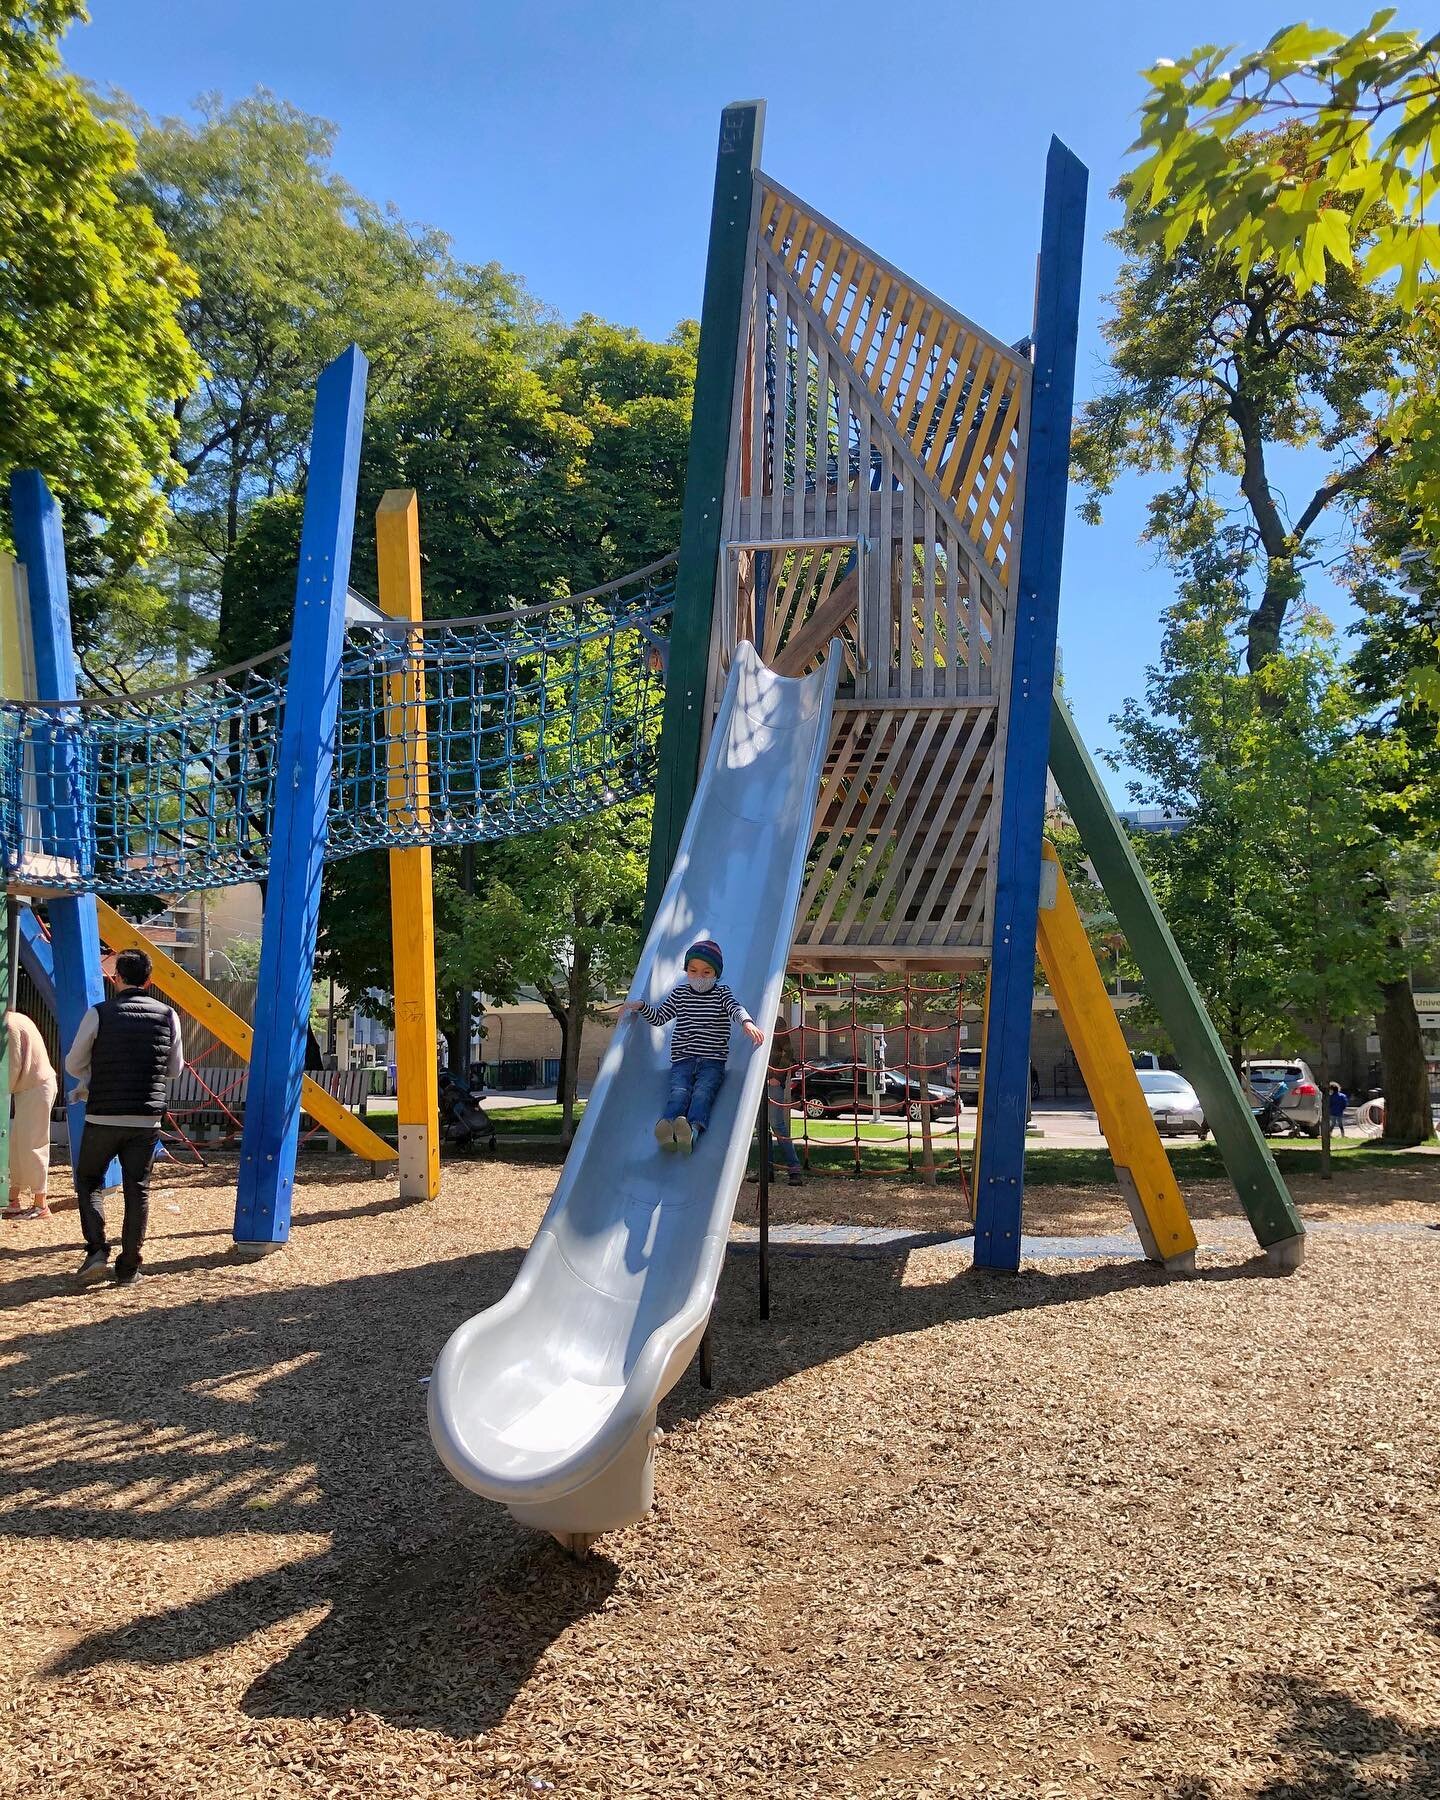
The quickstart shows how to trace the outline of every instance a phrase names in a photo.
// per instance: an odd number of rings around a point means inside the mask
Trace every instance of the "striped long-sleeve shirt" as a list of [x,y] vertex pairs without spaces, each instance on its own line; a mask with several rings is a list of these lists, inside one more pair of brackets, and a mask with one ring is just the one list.
[[666,1001],[656,1008],[644,1003],[639,1011],[652,1025],[661,1026],[674,1021],[671,1049],[672,1063],[691,1056],[726,1061],[732,1022],[749,1023],[750,1017],[728,986],[719,982],[707,993],[696,992],[687,981],[676,986]]

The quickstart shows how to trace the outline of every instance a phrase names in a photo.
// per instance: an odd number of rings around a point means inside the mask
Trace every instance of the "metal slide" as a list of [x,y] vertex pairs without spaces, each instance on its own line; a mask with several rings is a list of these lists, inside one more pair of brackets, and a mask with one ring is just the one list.
[[690,1156],[661,1150],[652,1133],[665,1093],[669,1037],[636,1017],[618,1032],[604,1061],[552,1200],[509,1293],[455,1330],[437,1360],[429,1387],[429,1429],[441,1459],[459,1482],[575,1546],[643,1517],[652,1505],[656,1408],[693,1356],[708,1320],[763,1089],[770,1036],[780,999],[826,749],[840,657],[833,642],[824,668],[797,680],[776,676],[743,641],[738,647],[678,853],[631,989],[631,998],[661,1002],[681,976],[684,950],[701,936],[717,939],[725,957],[724,979],[767,1035],[761,1048],[733,1031],[728,1074],[704,1137]]

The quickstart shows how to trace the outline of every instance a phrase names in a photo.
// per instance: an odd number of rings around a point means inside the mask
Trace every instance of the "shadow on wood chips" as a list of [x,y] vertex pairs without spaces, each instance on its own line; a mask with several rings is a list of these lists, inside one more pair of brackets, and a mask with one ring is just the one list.
[[[5,1469],[6,1528],[13,1536],[71,1540],[102,1581],[123,1581],[131,1549],[242,1532],[288,1538],[327,1529],[332,1545],[198,1599],[71,1642],[48,1665],[56,1676],[109,1664],[167,1665],[213,1655],[265,1628],[322,1606],[329,1609],[292,1650],[251,1685],[241,1704],[250,1716],[343,1717],[355,1709],[469,1739],[502,1718],[544,1651],[571,1623],[605,1605],[618,1573],[602,1553],[582,1563],[462,1491],[437,1464],[426,1433],[419,1373],[457,1320],[500,1297],[513,1278],[521,1253],[510,1249],[302,1288],[252,1289],[156,1309],[125,1310],[13,1340],[9,1378],[45,1395],[49,1414],[39,1455]],[[707,1394],[689,1371],[662,1407],[661,1425],[672,1426],[733,1395],[758,1392],[874,1338],[1042,1306],[1080,1306],[1105,1293],[1165,1280],[1146,1265],[978,1276],[959,1263],[953,1280],[906,1287],[900,1261],[827,1262],[823,1271],[786,1262],[774,1280],[775,1319],[763,1326],[755,1316],[753,1259],[727,1266],[714,1321],[716,1388]],[[68,1291],[55,1277],[26,1276],[5,1285],[7,1301]],[[152,1261],[156,1276],[216,1265],[220,1252]],[[1264,1264],[1207,1269],[1199,1280],[1245,1279]],[[115,1489],[133,1483],[144,1504],[115,1505]],[[104,1459],[105,1490],[89,1504],[97,1457]]]
[[[1352,1696],[1288,1676],[1275,1675],[1246,1696],[1279,1719],[1274,1748],[1291,1759],[1294,1773],[1253,1788],[1253,1800],[1433,1800],[1440,1791],[1440,1731],[1410,1728],[1377,1705],[1363,1704]],[[1215,1800],[1223,1789],[1205,1775],[1183,1779],[1172,1791],[1170,1800]]]

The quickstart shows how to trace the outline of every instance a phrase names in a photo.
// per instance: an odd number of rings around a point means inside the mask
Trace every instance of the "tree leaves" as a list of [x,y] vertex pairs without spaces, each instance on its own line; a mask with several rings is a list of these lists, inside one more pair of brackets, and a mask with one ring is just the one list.
[[1332,282],[1335,271],[1358,268],[1362,280],[1392,298],[1401,315],[1395,331],[1397,374],[1383,428],[1409,476],[1419,532],[1440,545],[1440,486],[1428,450],[1412,458],[1405,453],[1417,430],[1434,433],[1436,412],[1434,341],[1440,310],[1440,228],[1430,215],[1440,179],[1440,36],[1394,29],[1395,10],[1385,8],[1352,34],[1295,24],[1275,34],[1262,50],[1242,56],[1208,45],[1150,69],[1128,198],[1133,226],[1146,242],[1163,242],[1170,253],[1192,236],[1217,263],[1230,263],[1244,281],[1259,264],[1269,264],[1302,294]]
[[[196,292],[193,274],[168,245],[149,210],[126,193],[134,165],[134,141],[122,127],[96,118],[82,84],[59,70],[54,35],[83,10],[60,0],[37,5],[8,0],[0,14],[0,394],[0,465],[40,468],[66,509],[70,531],[84,535],[86,514],[99,521],[98,562],[120,574],[161,547],[165,533],[163,486],[177,478],[174,404],[189,391],[199,372],[180,325],[179,310]],[[8,509],[8,493],[0,498],[0,531]]]

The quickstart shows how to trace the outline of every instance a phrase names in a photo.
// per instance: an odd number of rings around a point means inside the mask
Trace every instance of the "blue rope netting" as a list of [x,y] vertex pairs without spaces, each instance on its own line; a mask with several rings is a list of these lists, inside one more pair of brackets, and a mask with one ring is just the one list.
[[[597,590],[521,611],[468,620],[350,623],[342,652],[338,739],[329,808],[327,859],[374,849],[483,842],[581,819],[653,787],[674,586],[674,557]],[[143,694],[56,704],[0,702],[0,824],[7,880],[51,892],[170,895],[266,878],[273,822],[275,777],[289,671],[288,646],[231,669]],[[423,696],[426,729],[418,731],[418,705]]]

